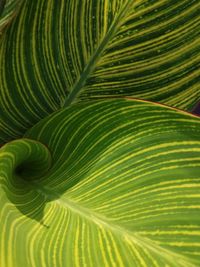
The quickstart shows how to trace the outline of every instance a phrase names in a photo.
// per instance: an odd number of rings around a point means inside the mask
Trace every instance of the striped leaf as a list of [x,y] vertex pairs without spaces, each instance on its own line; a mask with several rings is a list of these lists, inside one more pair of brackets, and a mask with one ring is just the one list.
[[0,38],[3,33],[3,31],[5,28],[12,20],[16,15],[21,5],[22,0],[0,0]]
[[23,139],[16,140],[2,147],[0,151],[0,262],[1,267],[19,267],[23,266],[36,267],[62,267],[67,266],[80,267],[84,266],[113,267],[123,266],[138,267],[200,267],[200,119],[192,115],[159,105],[137,100],[119,99],[85,102],[74,104],[51,115],[29,130]]
[[183,109],[190,110],[200,97],[200,77],[199,73],[200,59],[200,0],[133,0],[69,0],[65,1],[49,0],[26,0],[20,14],[3,39],[0,49],[0,64],[1,68],[0,83],[0,107],[1,121],[0,138],[1,142],[21,136],[31,126],[46,116],[59,108],[81,100],[96,99],[119,95],[152,100]]

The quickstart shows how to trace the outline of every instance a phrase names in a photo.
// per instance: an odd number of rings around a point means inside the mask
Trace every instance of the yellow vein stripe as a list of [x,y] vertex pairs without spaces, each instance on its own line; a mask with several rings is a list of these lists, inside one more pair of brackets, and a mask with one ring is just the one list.
[[[46,118],[29,131],[24,138],[9,143],[0,149],[0,216],[0,265],[4,267],[8,264],[12,267],[29,266],[93,266],[94,262],[101,266],[118,266],[159,267],[166,266],[197,267],[200,262],[199,248],[200,224],[199,214],[200,206],[200,196],[199,192],[200,182],[200,122],[199,118],[177,110],[160,105],[142,101],[125,99],[109,99],[109,100],[79,103],[57,112]],[[49,151],[51,152],[52,168],[45,172],[50,165]],[[33,161],[36,174],[32,170]],[[25,252],[20,255],[19,250]]]
[[[180,0],[176,1],[166,0],[157,1],[153,0],[145,0],[130,1],[126,0],[98,1],[89,0],[60,2],[54,1],[37,0],[33,1],[26,1],[21,7],[19,15],[3,37],[0,46],[0,63],[1,67],[0,84],[0,111],[1,117],[0,142],[4,143],[8,140],[21,136],[38,121],[63,106],[77,101],[104,98],[112,96],[133,96],[139,98],[156,101],[187,110],[191,110],[200,97],[199,69],[200,65],[199,15],[200,7],[199,0]],[[8,13],[20,5],[21,1],[7,0],[6,4]]]
[[22,1],[20,0],[4,0],[0,2],[0,38],[2,34],[3,35],[5,28],[9,26],[9,25],[16,16],[18,13],[22,4]]

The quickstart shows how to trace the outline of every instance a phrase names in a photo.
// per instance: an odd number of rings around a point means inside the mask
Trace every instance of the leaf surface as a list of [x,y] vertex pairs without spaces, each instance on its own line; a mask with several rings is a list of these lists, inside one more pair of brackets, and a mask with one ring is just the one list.
[[161,267],[165,266],[196,267],[200,266],[200,189],[200,119],[189,114],[144,101],[123,99],[86,102],[74,104],[51,115],[29,130],[24,139],[11,142],[1,148],[0,157],[0,261],[0,267],[19,267],[24,266],[37,267],[54,266],[58,267],[69,266],[100,266]]
[[26,0],[20,15],[4,37],[0,49],[0,63],[1,67],[0,84],[0,107],[1,121],[0,138],[1,142],[18,137],[42,118],[63,106],[67,106],[71,103],[83,100],[104,98],[108,96],[129,96],[161,102],[178,108],[190,110],[200,97],[199,69],[200,63],[200,0],[137,0],[133,1],[125,0],[70,0],[66,1],[48,0]]
[[0,0],[0,38],[3,33],[3,31],[7,25],[11,23],[11,22],[18,12],[22,2],[21,0]]

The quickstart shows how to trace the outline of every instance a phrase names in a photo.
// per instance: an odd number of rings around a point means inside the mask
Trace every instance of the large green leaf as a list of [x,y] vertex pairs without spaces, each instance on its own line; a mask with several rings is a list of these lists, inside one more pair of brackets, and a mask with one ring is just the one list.
[[[25,138],[14,141],[2,147],[0,154],[0,267],[64,267],[101,266],[160,267],[196,267],[200,266],[200,128],[200,119],[183,112],[146,102],[126,99],[113,100],[87,102],[72,105],[53,114],[39,123],[26,134]],[[50,170],[45,174],[51,163],[50,152],[53,161]]]
[[0,49],[0,64],[1,68],[0,77],[0,107],[1,121],[0,138],[1,142],[21,136],[25,130],[47,115],[63,106],[82,99],[100,98],[113,95],[127,95],[150,100],[158,101],[176,107],[190,110],[200,97],[200,77],[199,73],[200,59],[200,0],[134,0],[60,0],[26,0],[20,15],[4,37]]

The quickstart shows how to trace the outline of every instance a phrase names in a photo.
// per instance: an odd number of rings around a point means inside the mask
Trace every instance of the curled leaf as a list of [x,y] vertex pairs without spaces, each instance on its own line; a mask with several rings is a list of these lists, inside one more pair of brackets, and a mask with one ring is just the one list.
[[[26,138],[34,139],[48,146],[52,156],[52,166],[48,173],[35,180],[30,190],[19,191],[10,187],[11,192],[16,200],[8,198],[7,170],[5,166],[5,159],[0,161],[1,167],[0,186],[0,265],[4,267],[69,266],[114,266],[147,267],[154,266],[161,267],[165,266],[174,267],[196,267],[200,265],[200,256],[199,252],[200,240],[200,122],[200,118],[179,111],[143,101],[123,99],[113,100],[87,102],[72,105],[53,114],[39,123],[26,134]],[[10,157],[13,161],[18,155],[18,151],[13,148]],[[23,139],[17,143],[20,152],[24,146]],[[38,217],[38,212],[43,210],[42,224]]]

